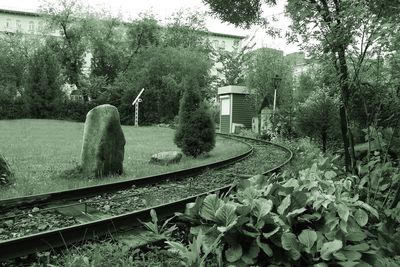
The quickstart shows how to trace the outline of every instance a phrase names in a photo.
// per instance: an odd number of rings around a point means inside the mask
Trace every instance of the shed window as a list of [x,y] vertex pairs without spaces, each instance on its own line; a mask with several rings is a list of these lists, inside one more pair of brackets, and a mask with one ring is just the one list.
[[221,115],[230,115],[230,98],[228,97],[224,97],[226,98],[221,98]]

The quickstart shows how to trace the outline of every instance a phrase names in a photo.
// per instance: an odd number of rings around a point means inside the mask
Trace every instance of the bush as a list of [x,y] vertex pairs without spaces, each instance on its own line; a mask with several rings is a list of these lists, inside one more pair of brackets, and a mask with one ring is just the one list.
[[35,52],[29,63],[27,85],[24,96],[31,115],[37,118],[46,118],[53,115],[59,108],[62,99],[62,95],[60,79],[60,66],[54,53],[46,47],[43,47]]
[[202,101],[196,86],[191,87],[189,86],[184,93],[179,112],[179,124],[175,136],[175,142],[185,155],[196,157],[213,149],[215,145],[215,127],[207,108]]

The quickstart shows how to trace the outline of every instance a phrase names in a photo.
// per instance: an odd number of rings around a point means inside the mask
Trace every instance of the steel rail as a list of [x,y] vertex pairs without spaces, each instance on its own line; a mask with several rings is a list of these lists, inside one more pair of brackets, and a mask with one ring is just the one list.
[[[234,139],[249,146],[249,149],[243,153],[232,157],[209,164],[205,164],[195,167],[148,176],[131,179],[123,181],[115,182],[99,185],[78,188],[74,189],[51,192],[34,195],[4,199],[0,200],[0,211],[4,212],[11,209],[18,208],[24,208],[28,207],[41,206],[52,203],[62,202],[66,202],[111,192],[127,189],[133,186],[138,187],[146,186],[159,183],[168,180],[174,180],[197,175],[209,169],[217,169],[225,167],[244,159],[253,153],[253,147],[245,142],[240,140]],[[232,139],[230,135],[220,135],[224,137]]]
[[[108,218],[72,226],[57,229],[8,240],[0,241],[0,262],[6,260],[15,258],[46,250],[52,250],[56,248],[67,247],[68,245],[83,241],[95,239],[99,237],[114,233],[118,231],[127,230],[140,224],[139,220],[144,221],[150,220],[150,210],[154,208],[159,218],[163,218],[172,216],[177,212],[183,212],[187,204],[195,201],[198,197],[202,197],[212,193],[226,193],[236,187],[235,183],[214,190],[212,190],[183,199],[165,204]],[[280,148],[288,153],[288,157],[285,161],[261,174],[266,175],[277,171],[288,163],[289,163],[293,156],[291,150],[283,146],[265,141],[249,138],[245,139],[251,140],[273,145]]]

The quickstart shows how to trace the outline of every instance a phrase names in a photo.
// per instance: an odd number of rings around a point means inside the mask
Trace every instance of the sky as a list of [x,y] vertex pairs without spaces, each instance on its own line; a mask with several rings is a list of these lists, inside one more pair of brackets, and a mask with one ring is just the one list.
[[[125,19],[130,19],[135,18],[141,13],[150,11],[162,20],[181,9],[190,9],[205,12],[209,12],[209,8],[200,0],[110,0],[80,0],[83,4],[98,10],[110,10],[112,14],[118,15],[119,13]],[[299,51],[299,49],[295,44],[288,45],[284,39],[273,38],[269,36],[261,29],[257,27],[247,30],[236,28],[232,25],[210,16],[206,21],[207,27],[209,31],[231,34],[242,35],[255,35],[256,48],[263,47],[269,47],[283,50],[286,54],[289,53]],[[0,8],[33,11],[37,10],[44,3],[43,0],[0,0]],[[290,22],[288,18],[283,15],[286,0],[278,1],[278,6],[265,8],[263,15],[270,17],[275,14],[278,21],[272,25],[282,29],[284,33],[287,29]]]

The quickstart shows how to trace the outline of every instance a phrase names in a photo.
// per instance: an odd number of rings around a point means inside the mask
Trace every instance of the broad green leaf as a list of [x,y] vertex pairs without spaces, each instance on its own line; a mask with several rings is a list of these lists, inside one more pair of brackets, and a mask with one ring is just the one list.
[[242,259],[245,263],[250,265],[255,263],[255,258],[257,258],[260,251],[260,249],[256,241],[257,240],[254,240],[249,247],[247,251],[243,254]]
[[340,229],[345,233],[348,233],[347,226],[347,222],[346,222],[343,220],[341,220],[339,224]]
[[341,240],[335,240],[333,241],[324,243],[322,246],[320,253],[321,254],[321,258],[325,260],[330,260],[331,254],[339,250],[343,247],[343,244]]
[[307,194],[301,191],[296,191],[291,194],[291,208],[294,209],[298,209],[306,207],[308,199]]
[[330,180],[336,177],[337,175],[334,171],[330,170],[326,172],[325,173],[324,175],[327,180]]
[[289,253],[290,257],[294,260],[296,261],[300,259],[301,255],[299,250],[290,250]]
[[369,205],[361,201],[357,201],[356,204],[359,204],[357,205],[363,208],[369,212],[373,215],[378,219],[379,219],[379,215],[376,209],[375,209]]
[[367,237],[365,233],[363,232],[351,232],[346,235],[346,239],[350,241],[358,242],[363,240]]
[[298,209],[293,210],[287,214],[287,217],[294,217],[305,212],[308,209],[302,208]]
[[238,206],[237,206],[236,210],[238,214],[242,216],[246,216],[250,213],[252,209],[250,205],[240,205]]
[[287,195],[282,201],[278,208],[277,207],[277,211],[280,215],[284,215],[283,214],[288,207],[289,207],[291,202],[290,195]]
[[215,214],[215,218],[225,226],[228,226],[232,224],[237,220],[237,216],[235,212],[236,208],[236,207],[234,204],[230,203],[223,203],[218,209]]
[[200,216],[205,219],[208,220],[212,221],[216,221],[216,217],[215,216],[217,211],[223,203],[224,202],[220,199],[218,197],[216,194],[212,194],[207,196],[206,196],[204,200],[203,201],[202,206],[200,210]]
[[243,252],[242,248],[240,244],[237,243],[229,247],[225,252],[225,254],[227,261],[232,263],[237,261],[242,257],[243,253]]
[[361,243],[363,244],[351,245],[349,245],[345,247],[344,246],[344,250],[362,251],[367,251],[369,249],[369,245],[365,243]]
[[315,231],[307,229],[306,229],[302,231],[298,237],[299,241],[305,246],[305,251],[309,253],[310,253],[311,250],[313,246],[317,239],[317,234]]
[[291,233],[283,233],[281,238],[282,246],[285,250],[289,250],[288,251],[293,249],[297,249],[298,247],[297,243],[298,243],[297,239],[295,234]]
[[368,222],[368,215],[365,211],[361,209],[357,209],[355,213],[354,212],[354,217],[357,222],[361,227],[365,226]]
[[347,260],[348,261],[357,261],[361,259],[362,255],[361,253],[357,251],[344,250],[340,251],[343,253]]
[[281,186],[285,187],[291,187],[295,188],[299,187],[299,184],[297,179],[292,178],[288,180],[287,181],[286,183]]
[[260,237],[257,237],[257,243],[258,245],[264,253],[270,257],[274,256],[273,255],[273,252],[270,246],[266,243],[264,243],[260,241]]
[[345,205],[342,203],[340,203],[336,206],[339,217],[344,221],[347,222],[350,212],[349,208]]
[[329,266],[325,263],[320,263],[313,265],[313,267],[327,267]]
[[254,200],[255,208],[255,214],[259,220],[270,212],[272,208],[273,204],[273,202],[264,198],[261,198]]
[[280,227],[275,228],[273,231],[267,233],[263,233],[263,236],[267,239],[274,235],[276,233],[280,230]]
[[299,259],[301,255],[300,256],[299,244],[296,237],[297,236],[292,233],[284,233],[281,238],[282,246],[285,250],[289,251],[289,253],[290,257],[294,260],[298,260]]
[[345,262],[338,262],[339,265],[343,267],[353,267],[358,265],[359,263],[360,262],[355,262],[347,261]]
[[333,254],[334,258],[337,260],[341,261],[345,261],[347,260],[346,256],[341,252],[339,251],[334,253]]

